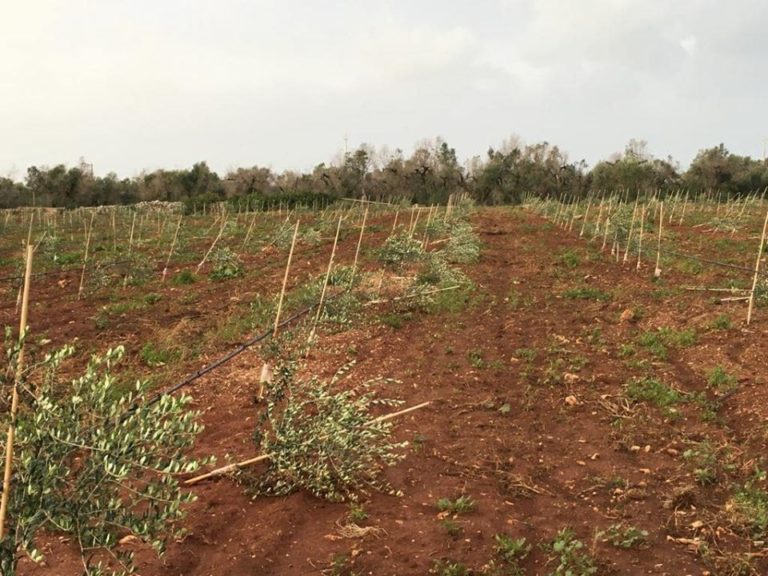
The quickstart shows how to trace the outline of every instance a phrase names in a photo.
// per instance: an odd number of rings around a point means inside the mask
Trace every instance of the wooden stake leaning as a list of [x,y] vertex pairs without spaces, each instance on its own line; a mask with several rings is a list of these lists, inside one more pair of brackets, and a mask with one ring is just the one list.
[[353,265],[352,276],[350,282],[350,286],[353,284],[357,269],[357,265],[358,261],[365,229],[367,219],[368,215],[368,208],[366,205],[366,209],[364,213],[359,237],[355,253]]
[[297,238],[300,222],[301,221],[297,220],[292,238],[292,242],[290,248],[286,267],[285,271],[280,295],[274,325],[273,336],[277,336],[285,293],[286,291],[290,268]]
[[242,252],[246,247],[251,235],[255,222],[257,214],[258,213],[254,213],[253,217],[252,217],[244,240],[241,249]]
[[637,211],[638,211],[638,204],[637,200],[636,200],[632,215],[630,227],[627,240],[627,243],[623,259],[623,263],[627,263],[630,250],[631,242],[635,224]]
[[[297,220],[292,238],[292,242],[290,248],[277,308],[273,331],[273,337],[277,337],[285,294],[287,287],[287,282],[297,239],[300,222],[301,221]],[[258,400],[260,401],[264,399],[265,386],[272,382],[272,369],[269,362],[264,362],[260,375],[259,384]]]
[[338,222],[334,241],[322,290],[316,314],[308,340],[310,346],[314,339],[316,328],[321,316],[328,284],[333,266],[342,220],[340,215]]
[[759,276],[759,270],[768,231],[768,213],[766,213],[766,217],[763,228],[755,267],[752,288],[750,293],[747,317],[747,325],[751,323],[751,318],[754,302],[755,293]]
[[196,273],[198,273],[207,260],[212,251],[222,236],[224,232],[227,222],[226,216],[222,221],[222,225],[221,226],[218,234],[211,245],[201,261],[198,265],[196,269]]
[[134,236],[134,232],[136,220],[136,215],[138,214],[134,211],[133,215],[129,241],[128,254],[130,255],[132,251],[132,248]]
[[[273,454],[265,454],[250,459],[224,466],[193,478],[186,480],[184,485],[191,485],[212,477],[217,476],[241,469],[257,463],[271,458]],[[425,407],[432,403],[428,401],[393,413],[380,416],[369,421],[369,424],[390,420]]]
[[18,411],[19,396],[18,391],[24,366],[24,339],[28,318],[30,282],[31,277],[33,250],[32,246],[28,244],[26,254],[26,262],[19,334],[21,345],[18,356],[11,401],[10,421],[7,434],[4,476],[2,497],[0,501],[0,542],[5,536],[5,522],[11,490],[11,485],[16,419]]
[[654,277],[659,278],[661,275],[660,261],[661,253],[661,243],[663,227],[664,204],[662,200],[659,207],[659,216],[658,220],[659,230],[658,236],[657,251],[656,264],[654,272]]
[[162,274],[162,282],[165,281],[169,264],[174,251],[178,236],[182,221],[182,216],[180,216],[174,235],[172,242],[165,264]]
[[638,252],[636,270],[639,271],[641,267],[642,244],[644,228],[644,223],[646,211],[646,207],[644,205],[641,212],[641,218],[639,231],[638,236]]
[[584,234],[586,227],[588,219],[590,209],[592,201],[591,196],[590,198],[587,205],[587,206],[582,224],[579,235],[580,238],[584,236]]
[[78,294],[77,298],[80,299],[82,294],[84,283],[85,272],[89,254],[90,243],[92,235],[95,212],[92,212],[89,226],[86,232],[86,243],[85,247],[83,264],[79,286],[78,290]]

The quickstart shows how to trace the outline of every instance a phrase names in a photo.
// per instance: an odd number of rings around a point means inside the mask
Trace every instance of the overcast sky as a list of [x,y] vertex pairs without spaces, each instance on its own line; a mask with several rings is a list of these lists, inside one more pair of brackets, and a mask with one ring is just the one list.
[[441,136],[464,158],[481,154],[513,134],[528,142],[549,141],[566,150],[572,160],[585,159],[591,164],[621,149],[630,138],[646,139],[654,156],[672,155],[685,166],[701,148],[724,142],[733,152],[760,157],[768,131],[768,0],[515,0],[311,0],[0,0],[0,173],[22,178],[28,165],[74,164],[83,155],[99,174],[134,175],[144,169],[185,167],[204,159],[220,173],[236,166],[269,165],[276,169],[306,169],[332,158],[348,141],[351,148],[363,142],[411,151],[419,139]]

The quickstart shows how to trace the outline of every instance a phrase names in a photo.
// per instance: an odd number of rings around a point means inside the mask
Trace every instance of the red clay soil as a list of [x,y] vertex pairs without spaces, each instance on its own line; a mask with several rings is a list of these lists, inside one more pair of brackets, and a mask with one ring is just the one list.
[[[722,567],[749,552],[755,574],[768,574],[767,558],[732,515],[731,496],[765,454],[768,391],[765,386],[768,310],[759,309],[752,327],[744,327],[742,304],[714,305],[707,294],[675,290],[691,279],[673,271],[654,283],[650,264],[639,274],[614,262],[574,234],[567,234],[526,211],[481,210],[472,221],[484,245],[479,263],[463,267],[477,286],[466,305],[459,312],[417,313],[396,329],[379,321],[388,305],[368,308],[368,317],[346,332],[324,335],[305,368],[324,377],[352,358],[358,360],[352,377],[359,380],[378,375],[396,378],[403,383],[384,392],[411,405],[430,399],[432,406],[395,421],[396,436],[411,443],[404,461],[388,471],[387,478],[403,497],[372,493],[363,505],[368,517],[361,525],[376,528],[361,538],[345,538],[338,532],[350,509],[299,493],[284,497],[249,497],[237,483],[226,477],[197,485],[184,525],[189,534],[159,559],[142,545],[136,546],[140,575],[152,576],[360,574],[405,576],[429,574],[438,561],[460,562],[477,575],[494,556],[494,534],[524,536],[534,547],[522,565],[526,574],[547,575],[557,567],[545,548],[561,528],[572,527],[604,574],[646,575],[731,574]],[[260,408],[253,401],[262,360],[254,349],[188,388],[206,427],[195,450],[196,454],[247,456],[257,453],[251,437]],[[53,537],[45,542],[46,566],[22,560],[20,574],[74,576],[82,571],[70,543]],[[626,397],[626,382],[650,375],[685,395],[672,411]],[[696,330],[695,346],[669,346],[666,359],[655,357],[636,341],[639,334],[662,327]],[[697,482],[687,450],[706,439],[730,458],[708,486]],[[737,392],[721,400],[716,417],[702,418],[702,400],[719,400],[707,384],[707,374],[717,365],[738,378]],[[644,546],[624,549],[613,546],[597,533],[619,522],[650,533]],[[471,497],[476,507],[447,523],[435,506],[439,498]],[[230,289],[238,300],[250,297],[241,284],[222,283],[199,297],[197,307],[213,306]],[[100,336],[78,319],[80,306],[63,317],[76,326],[63,337],[48,329],[48,338],[65,339],[75,334],[95,346]],[[182,317],[173,313],[173,293],[163,290],[170,312],[152,320],[173,328]],[[109,341],[141,333],[128,313],[123,330],[110,335]],[[712,321],[723,313],[733,318],[732,328],[713,330]],[[350,262],[354,239],[349,238],[338,262]],[[570,290],[581,287],[597,298],[572,299]],[[708,543],[710,557],[695,553],[700,542]]]

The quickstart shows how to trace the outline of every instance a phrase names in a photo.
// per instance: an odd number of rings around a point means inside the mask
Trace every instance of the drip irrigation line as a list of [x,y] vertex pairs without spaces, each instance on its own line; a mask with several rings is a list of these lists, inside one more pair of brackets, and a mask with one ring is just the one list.
[[699,262],[732,269],[753,273],[755,269],[747,267],[703,258],[696,256],[682,253],[665,249],[660,249],[661,253],[699,261]]
[[[163,397],[172,394],[196,381],[202,377],[222,366],[255,345],[267,339],[275,333],[275,327],[271,327],[265,332],[254,337],[239,345],[235,349],[208,365],[195,372],[183,380],[172,386],[158,393],[141,405],[135,404],[124,413],[120,418],[121,422],[123,420],[141,406],[150,406],[159,401]],[[292,323],[306,315],[321,304],[317,302],[292,315],[278,324],[276,328],[282,328]],[[333,300],[343,293],[343,291],[325,299],[326,302]]]

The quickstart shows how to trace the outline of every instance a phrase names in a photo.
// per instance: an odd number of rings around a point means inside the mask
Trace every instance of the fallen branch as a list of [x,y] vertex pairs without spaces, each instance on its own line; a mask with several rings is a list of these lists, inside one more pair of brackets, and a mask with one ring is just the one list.
[[[218,468],[209,472],[187,480],[185,482],[186,485],[190,485],[195,484],[205,479],[224,474],[250,466],[257,463],[271,458],[273,454],[266,454]],[[429,401],[392,413],[380,416],[370,421],[369,424],[386,421],[428,406],[432,402]]]
[[438,289],[395,297],[388,299],[379,299],[370,301],[364,304],[364,306],[368,306],[385,303],[394,302],[414,298],[457,289],[461,287],[461,284]]
[[738,288],[720,288],[698,287],[683,287],[684,290],[691,291],[701,291],[724,292],[736,293],[739,292],[750,292],[750,289]]

